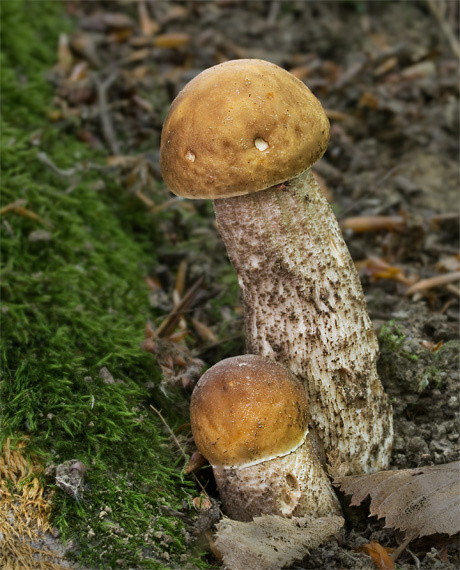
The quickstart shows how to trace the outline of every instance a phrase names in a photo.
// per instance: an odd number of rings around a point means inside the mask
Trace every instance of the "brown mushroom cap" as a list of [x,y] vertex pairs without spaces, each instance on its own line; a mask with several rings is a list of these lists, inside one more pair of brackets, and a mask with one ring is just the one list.
[[226,359],[211,367],[201,378],[194,389],[191,402],[191,423],[194,440],[199,450],[214,467],[238,467],[250,465],[287,454],[295,450],[305,439],[308,429],[308,405],[304,389],[291,373],[281,365],[270,359],[254,355],[245,355]]
[[269,62],[253,59],[230,61],[205,70],[186,85],[173,102],[163,128],[161,140],[161,167],[164,180],[173,193],[190,198],[223,198],[241,195],[265,189],[295,177],[307,169],[322,156],[326,149],[329,137],[329,122],[320,103],[304,83],[285,70]]

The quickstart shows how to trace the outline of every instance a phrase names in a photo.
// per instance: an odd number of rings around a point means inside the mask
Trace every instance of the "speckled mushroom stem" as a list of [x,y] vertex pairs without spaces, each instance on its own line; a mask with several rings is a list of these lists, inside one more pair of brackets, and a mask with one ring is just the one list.
[[228,515],[235,520],[249,521],[262,514],[269,514],[287,517],[296,516],[307,516],[319,517],[341,514],[340,505],[327,476],[315,455],[308,435],[304,442],[294,451],[286,455],[245,467],[232,468],[214,467],[213,470],[219,493]]
[[337,460],[352,474],[382,470],[388,466],[392,443],[392,410],[379,379],[376,368],[378,346],[357,272],[330,207],[309,169],[292,181],[250,195],[214,200],[217,221],[231,261],[237,271],[245,308],[246,347],[248,352],[275,359],[289,367],[306,388],[312,418],[311,437],[323,464]]

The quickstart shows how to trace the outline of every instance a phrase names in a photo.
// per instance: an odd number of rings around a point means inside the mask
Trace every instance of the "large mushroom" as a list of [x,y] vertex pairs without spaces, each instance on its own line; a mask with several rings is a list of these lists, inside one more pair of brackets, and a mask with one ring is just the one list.
[[304,385],[310,405],[312,440],[323,464],[329,461],[340,462],[344,473],[359,473],[385,469],[388,465],[392,442],[392,411],[376,371],[378,347],[359,279],[334,215],[309,168],[327,149],[329,124],[321,104],[301,81],[276,65],[260,60],[236,60],[217,65],[199,74],[181,91],[173,102],[163,128],[161,146],[161,167],[165,182],[175,194],[191,198],[213,198],[217,221],[231,261],[237,271],[245,308],[246,352],[269,357],[285,364]]
[[193,436],[199,450],[211,463],[222,502],[227,513],[233,519],[247,521],[262,514],[271,514],[288,517],[309,515],[318,517],[340,514],[340,506],[329,481],[313,449],[308,433],[308,404],[304,388],[290,371],[275,361],[255,355],[245,355],[226,359],[211,367],[201,378],[193,391],[190,411]]

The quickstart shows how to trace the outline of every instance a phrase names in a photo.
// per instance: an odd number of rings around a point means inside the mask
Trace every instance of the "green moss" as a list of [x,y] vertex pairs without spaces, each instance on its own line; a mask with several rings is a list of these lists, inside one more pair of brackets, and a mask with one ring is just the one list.
[[382,356],[388,356],[392,354],[396,354],[401,357],[411,360],[418,360],[418,356],[406,348],[406,338],[398,326],[392,320],[383,325],[379,334],[379,338]]
[[459,341],[451,341],[444,344],[437,350],[433,351],[423,346],[419,339],[411,338],[402,331],[401,327],[391,321],[383,325],[379,335],[380,351],[380,356],[378,364],[380,373],[385,384],[397,383],[406,387],[410,392],[419,393],[427,389],[441,388],[443,379],[448,375],[449,371],[457,367],[460,358]]
[[[70,182],[59,178],[37,159],[38,151],[45,152],[63,169],[88,158],[95,162],[99,157],[58,126],[50,125],[45,117],[53,95],[44,75],[56,59],[57,34],[70,27],[58,2],[23,2],[16,0],[2,2],[2,206],[17,201],[40,218],[31,218],[10,210],[1,218],[2,270],[1,282],[2,306],[1,365],[2,437],[29,435],[32,449],[55,464],[77,457],[88,466],[87,484],[80,502],[56,489],[53,519],[65,539],[73,539],[73,556],[81,562],[103,568],[121,567],[152,568],[178,567],[189,554],[181,521],[166,515],[162,503],[178,509],[196,490],[182,478],[176,450],[171,449],[156,415],[149,409],[151,395],[144,386],[160,379],[154,356],[139,350],[146,319],[152,318],[144,278],[155,263],[153,240],[157,239],[152,218],[135,207],[127,208],[129,197],[110,180],[105,180],[105,192],[93,191],[100,175],[87,171],[70,194],[65,192]],[[185,400],[174,405],[175,412],[168,411],[158,391],[153,394],[157,406],[161,404],[171,424],[187,421]],[[30,140],[33,132],[41,142],[38,150]]]
[[424,376],[419,386],[420,392],[429,386],[440,389],[442,386],[445,375],[441,374],[450,368],[454,369],[458,368],[460,361],[460,345],[458,341],[450,341],[443,344],[438,350],[433,353],[433,363],[426,367]]

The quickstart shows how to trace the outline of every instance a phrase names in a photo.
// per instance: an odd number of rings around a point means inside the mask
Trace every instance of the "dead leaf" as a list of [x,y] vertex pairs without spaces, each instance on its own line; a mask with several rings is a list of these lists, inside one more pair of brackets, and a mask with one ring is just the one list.
[[352,217],[344,219],[340,224],[341,230],[351,229],[356,233],[361,233],[371,231],[378,231],[382,230],[395,231],[402,231],[405,226],[405,219],[401,216],[363,216],[359,217]]
[[99,11],[84,17],[80,22],[80,27],[86,30],[98,32],[104,32],[111,29],[117,29],[134,28],[134,21],[127,15],[123,13],[111,13],[103,11]]
[[289,70],[290,73],[302,81],[310,76],[313,72],[315,68],[314,66],[308,65],[301,65],[294,67]]
[[359,107],[367,107],[373,110],[375,110],[379,108],[379,101],[377,96],[371,93],[366,91],[366,92],[362,93],[358,103]]
[[436,343],[432,342],[433,341],[421,340],[420,343],[422,347],[433,352],[437,351],[443,346],[444,342],[445,341],[441,340]]
[[225,518],[218,524],[215,545],[222,554],[225,567],[229,570],[278,570],[304,558],[310,550],[316,548],[341,529],[345,521],[341,517],[335,516],[319,518],[307,517],[289,519],[272,515],[264,515],[256,518],[251,522],[241,522]]
[[398,64],[398,58],[394,56],[391,57],[387,58],[374,70],[374,74],[377,78],[378,77],[387,73],[388,73],[394,69]]
[[370,258],[354,263],[360,275],[367,275],[374,281],[381,279],[388,279],[396,281],[405,285],[410,286],[418,279],[418,276],[407,277],[400,267],[389,265],[385,260],[377,258]]
[[206,465],[207,461],[204,457],[200,452],[196,450],[191,456],[186,465],[184,469],[184,474],[189,474],[197,470]]
[[151,19],[148,9],[144,1],[140,1],[138,5],[139,22],[142,35],[147,36],[151,36],[159,31],[159,25],[155,21]]
[[183,259],[180,263],[177,270],[174,290],[178,292],[179,298],[179,302],[182,297],[184,293],[185,289],[186,279],[186,275],[188,267],[187,259]]
[[431,60],[425,60],[405,68],[401,73],[401,76],[406,79],[410,79],[421,78],[429,76],[434,76],[436,73],[436,67],[435,63]]
[[73,59],[72,54],[69,47],[69,39],[68,34],[62,33],[59,35],[58,48],[58,61],[57,65],[60,70],[64,73],[68,72],[72,65]]
[[154,46],[162,48],[177,48],[187,44],[190,42],[191,38],[188,34],[184,33],[169,33],[156,36],[154,42]]
[[96,42],[91,34],[83,32],[75,32],[70,38],[70,47],[77,55],[81,57],[94,67],[101,67],[101,61],[97,51]]
[[206,343],[215,343],[219,340],[215,334],[208,326],[194,318],[190,318],[196,332],[201,340]]
[[73,68],[68,79],[68,83],[77,83],[88,77],[88,64],[85,60],[77,63]]
[[436,270],[440,272],[454,272],[460,270],[460,254],[455,254],[457,255],[453,255],[442,257],[436,265]]
[[200,510],[208,510],[212,508],[213,504],[209,497],[207,495],[201,494],[201,495],[192,499],[192,503],[195,509]]
[[409,536],[414,538],[438,533],[452,535],[460,532],[460,461],[448,464],[412,469],[392,471],[384,471],[372,474],[340,477],[334,480],[335,485],[352,497],[351,505],[358,506],[369,494],[371,498],[370,514],[385,519],[386,526],[404,531]]
[[390,557],[386,549],[376,541],[363,545],[356,549],[357,552],[361,551],[365,552],[370,555],[375,564],[379,570],[393,570],[395,567],[393,560]]

